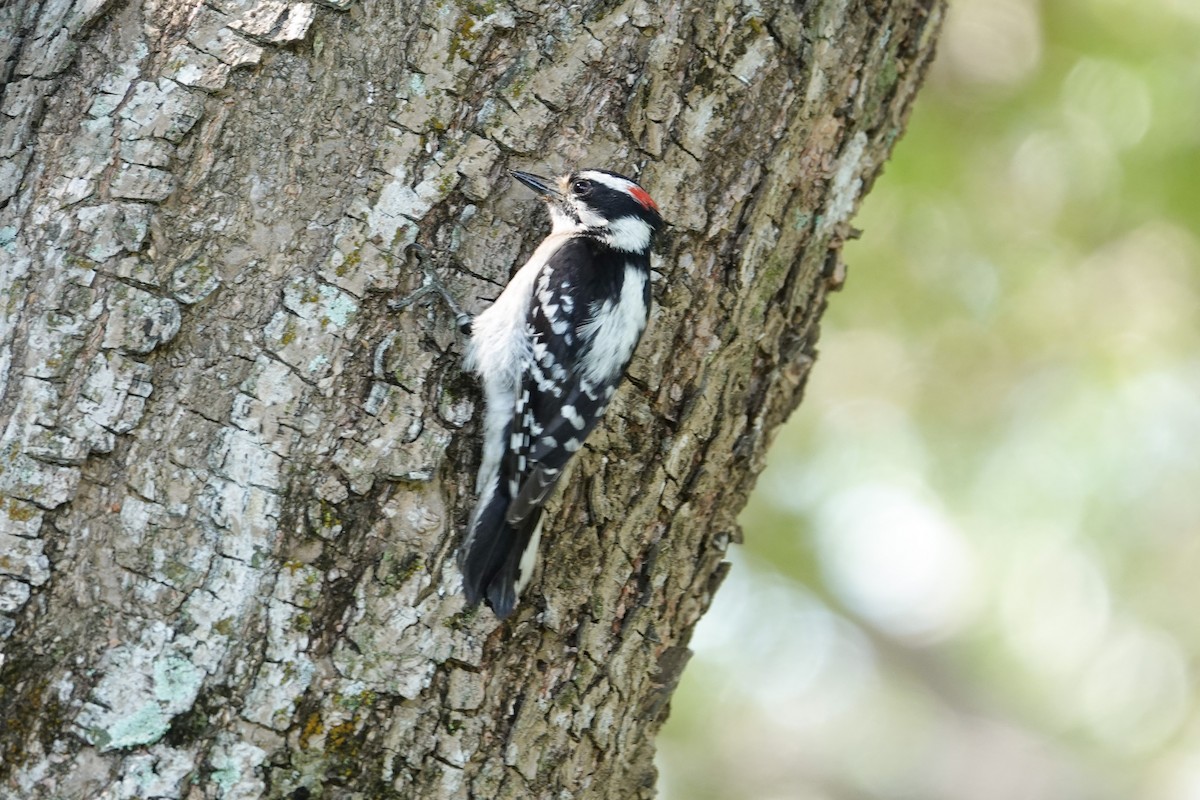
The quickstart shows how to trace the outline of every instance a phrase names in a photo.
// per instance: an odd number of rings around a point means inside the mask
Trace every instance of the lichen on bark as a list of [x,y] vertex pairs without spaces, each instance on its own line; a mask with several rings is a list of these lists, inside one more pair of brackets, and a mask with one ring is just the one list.
[[[653,741],[688,655],[687,640],[725,572],[724,555],[774,429],[800,401],[827,292],[841,281],[838,254],[850,217],[902,129],[944,9],[938,0],[815,0],[801,5],[717,0],[689,8],[633,0],[554,6],[524,2],[312,3],[259,0],[132,2],[14,2],[0,9],[0,286],[0,641],[0,786],[19,797],[646,797],[654,792]],[[452,556],[471,502],[478,447],[478,390],[460,368],[461,345],[446,314],[431,304],[391,315],[385,301],[421,285],[407,247],[416,241],[436,256],[439,275],[475,311],[492,298],[545,229],[536,207],[508,188],[504,169],[597,166],[638,173],[672,224],[653,261],[655,311],[626,383],[551,510],[541,570],[510,623],[463,606]]]

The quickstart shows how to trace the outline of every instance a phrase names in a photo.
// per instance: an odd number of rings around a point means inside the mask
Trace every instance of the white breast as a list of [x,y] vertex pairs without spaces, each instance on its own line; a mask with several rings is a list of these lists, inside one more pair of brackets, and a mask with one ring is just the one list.
[[593,317],[579,329],[580,334],[592,343],[584,365],[583,377],[594,385],[615,380],[628,362],[646,325],[647,311],[644,295],[648,274],[633,266],[626,266],[621,293],[616,302],[604,301],[596,310]]

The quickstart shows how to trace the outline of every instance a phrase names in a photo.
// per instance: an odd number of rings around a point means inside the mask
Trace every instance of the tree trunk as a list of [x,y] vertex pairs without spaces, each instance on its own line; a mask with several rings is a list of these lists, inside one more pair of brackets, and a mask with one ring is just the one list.
[[[706,1],[692,6],[601,0],[562,7],[525,0],[433,3],[255,0],[18,0],[0,8],[3,96],[0,117],[0,493],[0,719],[0,795],[24,798],[652,797],[654,739],[687,656],[688,637],[724,574],[723,557],[773,431],[800,400],[827,291],[840,283],[839,251],[851,214],[897,138],[932,51],[943,0]],[[548,229],[542,208],[505,176],[508,167],[547,172],[578,166],[606,167],[641,177],[671,225],[655,259],[655,311],[624,386],[548,514],[542,565],[511,621],[464,609],[453,555],[470,508],[479,453],[480,391],[460,366],[462,347],[447,312],[431,302],[390,314],[385,303],[422,285],[408,245],[422,242],[442,278],[472,312],[482,309]]]

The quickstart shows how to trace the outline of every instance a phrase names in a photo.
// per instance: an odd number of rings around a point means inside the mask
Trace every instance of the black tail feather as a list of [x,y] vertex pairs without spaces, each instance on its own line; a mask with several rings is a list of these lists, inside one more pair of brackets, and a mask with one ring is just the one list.
[[514,527],[506,521],[506,513],[511,500],[501,491],[497,491],[476,519],[472,530],[459,555],[459,566],[463,576],[464,594],[469,605],[474,605],[483,600],[501,620],[509,616],[517,604],[517,585],[520,579],[520,562],[540,519],[540,513],[533,514]]

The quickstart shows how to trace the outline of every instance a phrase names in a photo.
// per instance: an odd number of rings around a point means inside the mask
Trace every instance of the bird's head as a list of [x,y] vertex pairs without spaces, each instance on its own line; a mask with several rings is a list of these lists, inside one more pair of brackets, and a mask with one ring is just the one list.
[[628,178],[606,170],[587,169],[550,179],[520,171],[511,171],[512,176],[536,192],[548,205],[552,219],[554,233],[577,233],[595,237],[614,249],[630,252],[645,252],[649,250],[651,237],[664,224],[656,204],[645,190]]

